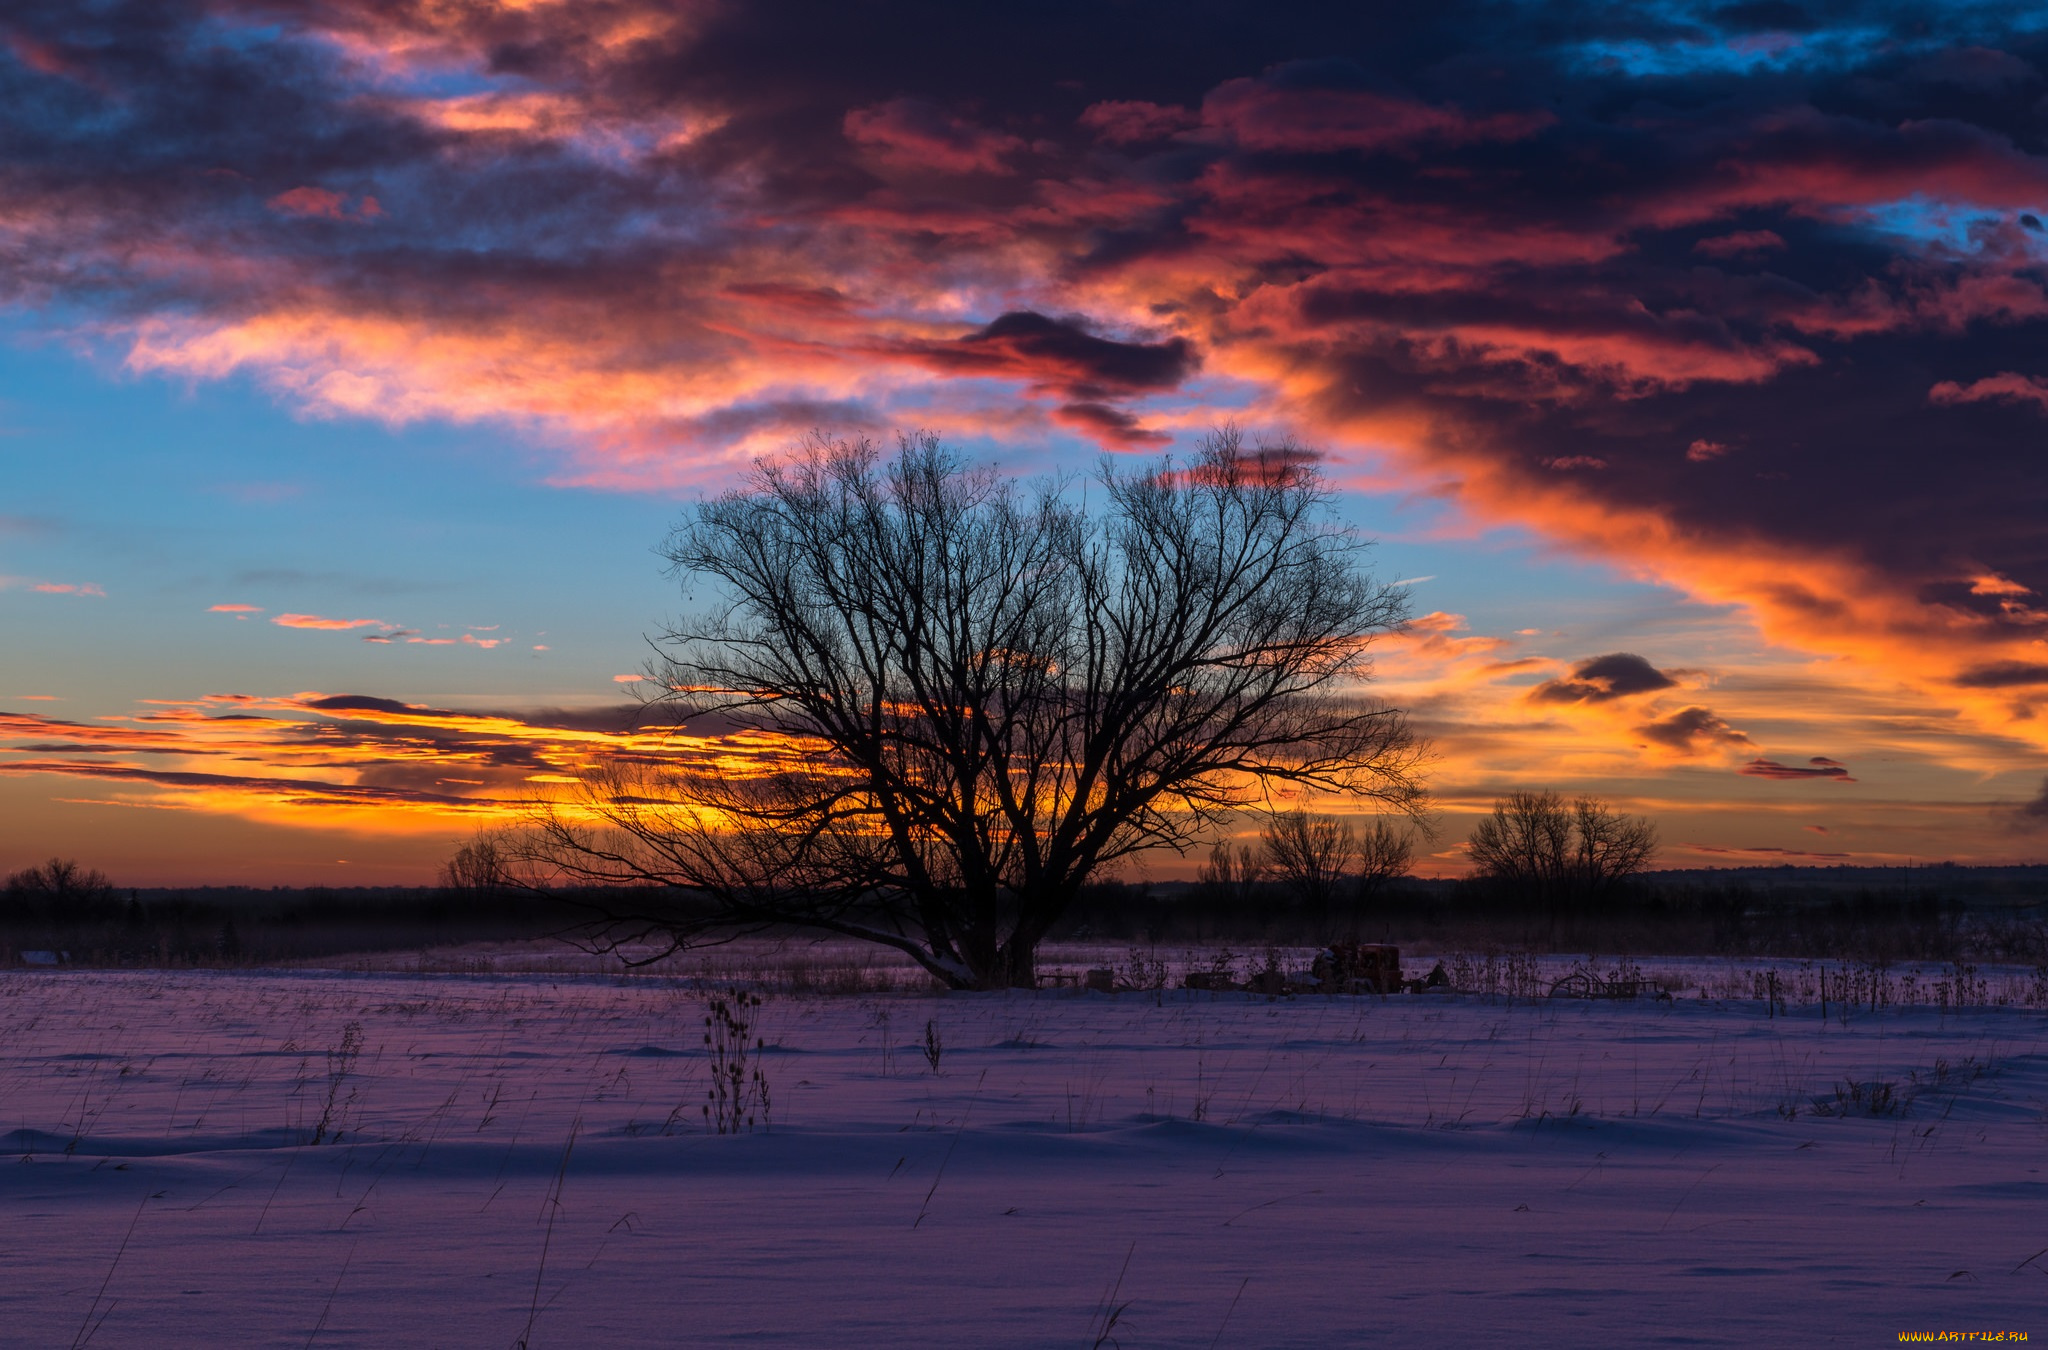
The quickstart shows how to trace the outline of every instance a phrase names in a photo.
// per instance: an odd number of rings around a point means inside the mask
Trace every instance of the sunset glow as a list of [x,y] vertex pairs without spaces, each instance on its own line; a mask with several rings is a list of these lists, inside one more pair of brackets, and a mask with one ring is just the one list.
[[1584,12],[1525,6],[1185,27],[1164,7],[1035,20],[724,4],[163,3],[93,12],[32,0],[0,16],[0,222],[9,345],[0,372],[0,807],[0,872],[64,852],[135,885],[203,880],[209,840],[251,881],[332,880],[341,851],[367,879],[426,883],[439,857],[615,753],[756,771],[791,747],[634,726],[647,635],[696,605],[650,552],[682,508],[813,429],[880,438],[922,427],[1013,473],[1087,475],[1103,457],[1184,456],[1219,421],[1314,447],[1383,578],[1407,578],[1414,623],[1376,647],[1376,685],[1432,738],[1439,827],[1419,870],[1458,874],[1470,820],[1519,787],[1594,792],[1659,822],[1663,865],[2039,861],[2048,850],[2048,362],[2048,34],[2028,9],[1987,3],[1862,12],[1671,4]]

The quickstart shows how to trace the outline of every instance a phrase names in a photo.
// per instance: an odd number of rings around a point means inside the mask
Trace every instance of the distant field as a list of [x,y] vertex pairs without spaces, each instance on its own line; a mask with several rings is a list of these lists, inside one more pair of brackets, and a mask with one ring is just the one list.
[[[705,994],[674,978],[309,972],[27,972],[0,977],[0,1186],[1,1340],[32,1345],[555,1345],[770,1344],[1090,1345],[1105,1330],[1122,1346],[1440,1343],[1453,1333],[1494,1343],[1717,1344],[1784,1338],[1870,1345],[1911,1329],[2014,1327],[2048,1335],[2048,1018],[2028,1007],[1815,1007],[1712,996],[1713,963],[1675,963],[1704,977],[1669,1002],[1527,1001],[1469,995],[1274,1000],[1179,993],[765,996],[742,1070],[752,1132],[712,1132]],[[758,949],[727,957],[769,967],[789,953]]]

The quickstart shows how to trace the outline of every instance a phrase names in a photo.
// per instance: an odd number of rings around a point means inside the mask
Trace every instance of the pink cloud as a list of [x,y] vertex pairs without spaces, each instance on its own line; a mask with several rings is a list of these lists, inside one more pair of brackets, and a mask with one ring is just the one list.
[[981,128],[949,114],[931,103],[911,98],[901,98],[848,112],[842,125],[846,138],[870,156],[891,168],[958,174],[978,173],[1006,174],[1012,171],[1005,158],[1025,148],[1025,142],[1018,137]]
[[1215,131],[1245,149],[1302,153],[1386,149],[1423,144],[1449,145],[1525,139],[1554,124],[1556,117],[1543,110],[1476,116],[1455,109],[1363,90],[1277,88],[1259,79],[1241,78],[1225,82],[1204,99],[1202,117],[1204,132]]
[[1190,109],[1141,101],[1110,100],[1096,103],[1085,109],[1078,120],[1081,126],[1094,132],[1098,138],[1111,144],[1126,145],[1167,139],[1200,123],[1200,114]]
[[1687,460],[1696,463],[1710,462],[1727,455],[1729,447],[1724,443],[1703,439],[1695,439],[1688,447],[1686,453]]
[[352,630],[357,628],[382,626],[383,621],[374,619],[333,619],[314,615],[294,613],[282,613],[271,618],[270,622],[277,625],[297,629],[332,631]]
[[1694,244],[1693,251],[1712,258],[1728,258],[1766,251],[1787,249],[1786,241],[1773,230],[1754,230],[1733,232],[1728,234],[1701,239]]
[[32,588],[35,592],[50,594],[71,594],[103,598],[106,594],[102,587],[95,583],[37,583]]
[[300,186],[274,196],[266,203],[272,210],[284,215],[361,223],[375,219],[383,214],[381,206],[376,198],[366,194],[356,198],[353,206],[345,194],[318,187]]
[[1964,385],[1954,381],[1945,381],[1935,384],[1928,392],[1929,401],[1939,405],[1954,405],[1984,401],[2000,401],[2034,405],[2039,411],[2048,412],[2048,378],[2022,375],[2014,372],[2002,372],[1996,375]]

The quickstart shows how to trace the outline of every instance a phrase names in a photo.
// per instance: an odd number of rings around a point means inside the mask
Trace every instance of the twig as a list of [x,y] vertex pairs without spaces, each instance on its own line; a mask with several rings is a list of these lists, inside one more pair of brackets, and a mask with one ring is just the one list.
[[977,1081],[976,1089],[963,1113],[961,1124],[950,1143],[932,1184],[922,1202],[919,1214],[913,1223],[913,1229],[918,1228],[928,1211],[929,1203],[935,1194],[954,1150],[963,1134],[987,1073],[985,1068]]
[[1697,1188],[1722,1164],[1717,1163],[1708,1168],[1679,1199],[1660,1226],[1659,1233],[1664,1232],[1677,1211]]
[[1125,1260],[1117,1278],[1108,1293],[1101,1307],[1103,1325],[1091,1345],[1091,1350],[1099,1350],[1106,1343],[1121,1345],[1111,1337],[1111,1332],[1121,1319],[1122,1314],[1130,1305],[1129,1300],[1120,1306],[1114,1302],[1135,1250],[1135,1240],[1128,1247]]
[[72,1350],[83,1350],[113,1310],[114,1304],[110,1303],[106,1312],[95,1322],[93,1318],[131,1239],[144,1208],[153,1195],[146,1193],[136,1211],[117,1251],[72,1343]]
[[317,1337],[324,1328],[330,1314],[332,1305],[342,1281],[352,1261],[353,1255],[361,1240],[360,1236],[351,1246],[318,1320],[305,1345],[310,1349]]
[[1221,1344],[1223,1335],[1238,1303],[1249,1282],[1249,1275],[1241,1281],[1240,1287],[1234,1296],[1225,1314],[1216,1336],[1212,1341],[1210,1350],[1216,1350],[1217,1346]]
[[581,1125],[580,1113],[573,1121],[548,1199],[548,1219],[527,1320],[520,1336],[515,1343],[516,1350],[528,1350],[532,1330],[542,1308],[540,1297],[553,1228],[561,1207],[560,1202],[566,1176],[566,1171]]

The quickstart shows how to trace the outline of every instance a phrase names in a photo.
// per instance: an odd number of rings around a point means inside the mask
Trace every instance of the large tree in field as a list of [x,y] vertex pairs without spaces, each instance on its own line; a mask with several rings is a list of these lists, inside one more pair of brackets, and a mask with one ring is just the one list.
[[1266,804],[1270,787],[1373,796],[1397,810],[1419,806],[1418,745],[1398,712],[1365,697],[1369,645],[1403,619],[1401,593],[1363,573],[1361,542],[1329,518],[1327,492],[1309,457],[1293,446],[1247,449],[1229,429],[1210,436],[1192,461],[1028,486],[966,463],[931,435],[910,436],[886,459],[870,443],[813,439],[783,462],[762,463],[746,486],[695,507],[663,549],[686,588],[703,587],[709,610],[665,635],[657,679],[679,721],[790,750],[774,772],[729,773],[701,761],[616,760],[587,778],[582,799],[546,811],[523,851],[550,884],[600,885],[601,943],[688,942],[784,924],[868,939],[902,950],[951,987],[1029,986],[1039,942],[1093,875],[1147,848],[1188,849],[1225,815]]

